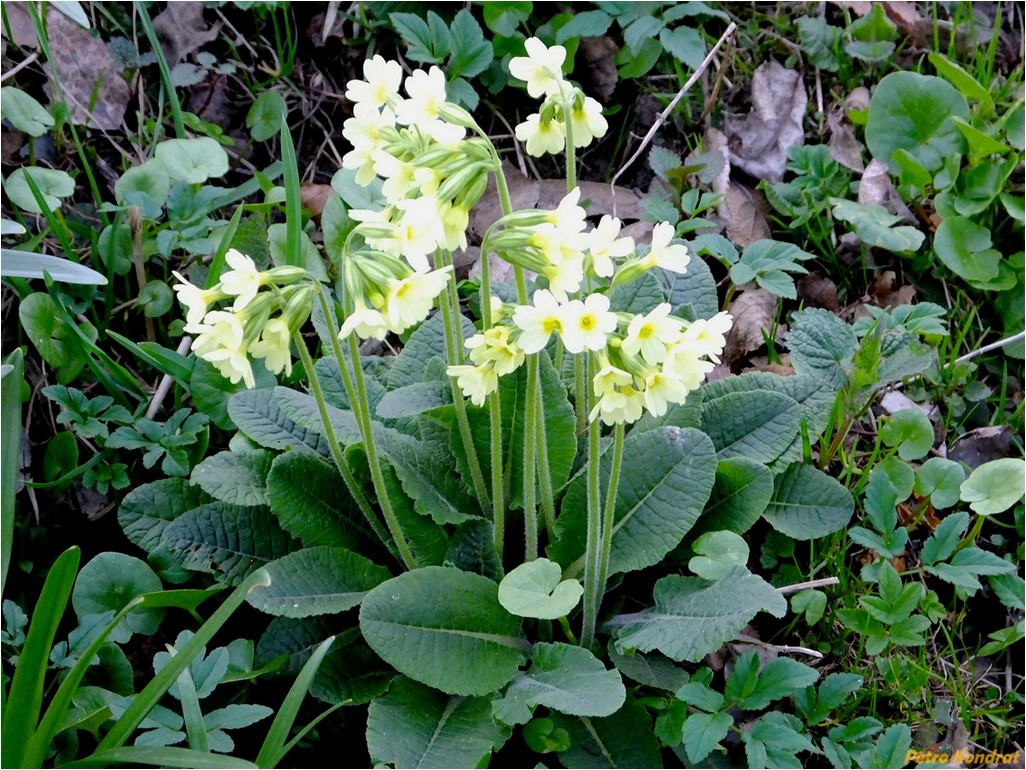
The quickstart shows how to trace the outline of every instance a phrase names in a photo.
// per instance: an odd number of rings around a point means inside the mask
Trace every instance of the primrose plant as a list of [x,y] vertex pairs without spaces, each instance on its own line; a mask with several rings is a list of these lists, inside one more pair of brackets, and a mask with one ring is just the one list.
[[[508,67],[541,106],[515,130],[531,154],[566,153],[567,193],[553,210],[513,210],[497,149],[467,111],[447,100],[445,76],[437,67],[404,76],[400,65],[375,55],[345,93],[355,106],[343,129],[353,148],[342,160],[359,184],[380,189],[380,207],[348,210],[349,232],[329,245],[337,296],[314,274],[294,265],[260,271],[246,254],[229,250],[220,280],[203,290],[175,274],[195,352],[243,389],[227,405],[239,435],[230,450],[208,458],[194,469],[188,490],[164,481],[136,491],[122,508],[126,518],[150,500],[185,495],[154,529],[137,542],[234,584],[263,563],[272,585],[252,592],[249,603],[271,614],[302,620],[360,607],[359,634],[349,635],[345,655],[387,663],[407,678],[390,683],[394,670],[334,695],[336,702],[372,702],[367,740],[375,762],[413,762],[374,737],[394,706],[432,710],[436,695],[489,697],[465,702],[481,735],[505,726],[527,723],[538,705],[585,719],[617,713],[628,697],[619,673],[596,658],[600,611],[611,574],[652,566],[681,542],[711,494],[716,459],[713,441],[697,428],[702,381],[719,359],[732,318],[716,311],[715,288],[705,263],[691,258],[669,222],[656,223],[648,245],[621,234],[621,221],[606,215],[590,230],[575,179],[576,150],[606,133],[600,105],[563,77],[564,49],[532,39]],[[709,600],[718,592],[746,588],[745,600],[700,647],[723,644],[761,609],[780,614],[786,604],[765,581],[732,563],[715,591],[697,577],[656,590],[658,603],[679,589]],[[452,251],[466,248],[470,214],[493,175],[503,214],[482,236],[479,324],[462,315],[453,273]],[[289,378],[297,354],[309,393],[286,387],[256,389],[255,364]],[[398,357],[361,356],[360,340],[408,334]],[[632,641],[635,625],[650,622],[644,613],[601,626],[622,638],[625,649],[653,649]],[[658,543],[626,554],[616,545],[652,529],[666,529]],[[649,510],[659,489],[676,494],[684,518]],[[445,765],[480,762],[461,739],[446,744]],[[671,471],[639,483],[625,467],[642,468],[673,456]],[[512,265],[513,285],[492,287],[491,257]],[[680,281],[694,279],[710,297],[683,303]],[[325,355],[316,362],[302,331],[311,320]],[[296,652],[276,633],[261,644],[269,655]],[[487,744],[497,748],[511,734],[503,727]],[[692,647],[673,653],[678,661],[700,653]],[[692,416],[679,424],[672,413],[683,408]],[[507,538],[523,538],[523,548],[507,548]],[[555,635],[551,621],[559,620],[566,642]],[[637,483],[650,485],[638,500]]]

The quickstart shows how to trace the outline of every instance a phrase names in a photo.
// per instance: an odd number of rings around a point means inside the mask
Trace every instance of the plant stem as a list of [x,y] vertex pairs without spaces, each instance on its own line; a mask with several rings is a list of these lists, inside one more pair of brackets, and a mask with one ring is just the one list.
[[325,435],[335,463],[347,487],[367,521],[383,544],[387,547],[390,538],[375,515],[371,506],[361,486],[354,476],[331,424],[322,388],[314,368],[314,364],[301,335],[297,332],[294,338],[316,402],[325,431]]
[[623,453],[624,431],[624,423],[616,423],[614,431],[614,437],[613,456],[603,515],[601,545],[599,560],[599,573],[596,583],[598,599],[596,603],[596,612],[600,607],[601,601],[604,594],[608,575],[611,546],[611,540],[613,532],[617,497]]
[[587,426],[587,416],[588,412],[587,397],[587,385],[585,373],[585,369],[586,361],[584,356],[579,355],[575,357],[575,400],[576,422],[576,432],[579,437],[584,432]]
[[537,411],[536,434],[537,444],[540,449],[537,456],[538,476],[538,481],[540,493],[540,505],[550,541],[555,538],[555,507],[547,447],[547,430],[545,422],[545,403],[541,385],[540,371],[537,382],[536,397],[539,407]]
[[525,561],[532,561],[538,557],[538,518],[535,497],[536,456],[537,442],[536,432],[538,417],[538,354],[527,356],[527,400],[524,421],[523,484],[522,492],[525,527]]
[[[455,378],[449,378],[457,422],[474,488],[483,511],[487,511],[491,505],[488,490],[470,429],[464,398]],[[453,282],[449,281],[446,288],[446,295],[440,303],[443,316],[448,361],[450,365],[457,365],[462,363],[461,349],[456,346],[455,329],[460,321],[454,320],[454,306],[458,301],[455,296],[456,290]],[[446,252],[440,250],[436,253],[438,261],[446,265],[452,265]]]
[[[488,395],[489,415],[491,495],[493,522],[493,544],[500,566],[503,560],[505,517],[505,492],[503,476],[502,433],[500,392]],[[487,331],[492,325],[490,282],[490,267],[486,233],[481,246],[481,271],[480,302],[482,318],[482,331]],[[495,173],[498,180],[501,173],[501,169]],[[500,189],[505,189],[505,179]],[[508,201],[508,189],[504,200]]]
[[[602,537],[600,474],[600,426],[597,420],[589,425],[589,440],[587,482],[587,522],[582,629],[580,645],[589,649],[594,641],[598,610],[598,605],[601,599],[598,586],[601,558],[600,554]],[[593,370],[595,366],[593,354],[588,354],[589,369]]]
[[574,145],[574,139],[572,119],[572,104],[568,103],[564,95],[562,102],[564,113],[564,122],[566,134],[565,143],[566,176],[568,193],[572,191],[577,186],[576,175],[576,149]]

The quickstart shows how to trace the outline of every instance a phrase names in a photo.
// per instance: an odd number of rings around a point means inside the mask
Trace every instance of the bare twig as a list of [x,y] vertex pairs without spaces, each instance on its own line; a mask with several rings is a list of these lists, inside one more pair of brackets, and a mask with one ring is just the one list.
[[992,351],[1013,343],[1026,337],[1026,330],[993,343],[981,347],[955,359],[954,364],[959,364],[970,360],[975,357]]
[[777,592],[783,594],[794,593],[803,590],[813,588],[818,588],[837,584],[840,582],[838,577],[829,577],[790,585],[777,588]]
[[38,51],[33,53],[21,62],[0,76],[0,83],[11,78],[24,68],[32,64],[40,55]]
[[[163,401],[170,389],[173,378],[166,373],[162,378],[153,396],[145,414],[146,419],[153,419],[159,410]],[[182,338],[176,352],[180,355],[186,355],[191,344],[191,338],[187,335]]]
[[699,66],[659,116],[643,138],[640,145],[634,153],[621,167],[612,178],[610,182],[610,187],[613,198],[613,211],[615,215],[616,191],[616,184],[621,175],[638,159],[685,94],[703,74],[721,47],[737,28],[738,26],[732,21],[723,34]]
[[805,647],[786,645],[776,645],[765,642],[744,634],[739,634],[735,637],[735,641],[739,641],[761,647],[781,653],[801,653],[819,659],[824,657],[822,653]]

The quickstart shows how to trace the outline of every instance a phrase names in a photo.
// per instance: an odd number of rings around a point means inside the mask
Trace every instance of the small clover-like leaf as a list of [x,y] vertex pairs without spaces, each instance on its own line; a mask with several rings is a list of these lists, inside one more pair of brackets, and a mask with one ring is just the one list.
[[928,417],[918,409],[910,408],[895,413],[880,429],[880,438],[889,446],[897,446],[899,456],[906,461],[919,459],[925,456],[933,446],[935,439],[932,425]]
[[984,464],[975,469],[961,487],[960,494],[962,502],[968,502],[973,511],[982,515],[994,514],[1002,512],[1010,507],[1023,497],[1024,493],[1023,481],[1026,470],[1026,461],[1018,458],[1002,458]]
[[749,555],[749,547],[743,537],[731,531],[721,530],[706,533],[697,539],[692,547],[698,555],[689,560],[689,569],[696,574],[708,580],[715,581],[721,579],[736,565],[746,566]]
[[506,610],[517,616],[544,619],[556,619],[567,615],[578,603],[583,593],[583,588],[577,579],[560,580],[561,570],[560,565],[543,557],[534,561],[523,564],[508,573],[499,585],[498,600]]

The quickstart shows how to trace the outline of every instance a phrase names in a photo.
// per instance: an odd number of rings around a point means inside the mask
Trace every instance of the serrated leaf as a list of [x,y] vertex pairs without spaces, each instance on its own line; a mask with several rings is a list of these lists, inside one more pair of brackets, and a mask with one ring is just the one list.
[[529,648],[520,627],[520,620],[507,612],[498,601],[496,584],[484,577],[444,567],[427,567],[412,571],[379,585],[365,597],[360,610],[360,628],[368,644],[388,663],[407,676],[448,693],[462,695],[483,695],[495,691],[514,677]]
[[558,563],[542,558],[520,565],[506,575],[499,584],[498,597],[500,603],[509,612],[517,616],[552,620],[568,615],[579,602],[583,594],[583,588],[577,579],[560,580],[562,571]]
[[530,720],[533,707],[542,706],[566,714],[577,716],[600,717],[610,716],[621,708],[626,698],[626,692],[619,673],[616,669],[609,670],[589,651],[581,647],[560,643],[553,644],[539,643],[534,646],[530,669],[517,675],[509,685],[503,698],[494,702],[494,714],[497,719],[511,726],[525,723]]
[[681,26],[673,29],[665,28],[660,31],[659,40],[665,50],[692,70],[698,70],[706,54],[706,44],[704,39],[698,31],[688,27]]
[[795,463],[776,479],[773,497],[762,516],[778,531],[795,539],[804,540],[814,539],[835,532],[847,524],[854,510],[854,503],[850,493],[841,484],[813,466]]
[[[677,545],[698,519],[713,485],[715,461],[712,447],[707,437],[697,430],[664,427],[636,435],[632,433],[624,442],[623,460],[615,510],[609,564],[610,573],[633,571],[654,565]],[[566,567],[582,557],[585,550],[587,478],[583,472],[571,482],[564,497],[556,527],[557,540],[549,549],[549,555]],[[602,458],[600,484],[607,486],[613,453],[606,452]]]
[[765,708],[774,701],[788,697],[796,691],[811,686],[820,676],[816,670],[789,658],[778,657],[767,664],[759,673],[755,686],[736,702],[744,709],[756,711]]
[[492,720],[490,697],[465,698],[445,695],[405,677],[399,677],[392,684],[387,695],[375,699],[370,705],[367,720],[367,747],[374,766],[388,765],[399,768],[437,768],[476,767],[496,748],[503,743],[508,733]]
[[493,48],[491,42],[486,40],[478,23],[470,11],[464,8],[458,12],[451,23],[449,32],[452,56],[446,69],[447,80],[459,77],[472,77],[480,74],[488,68],[493,59]]
[[744,457],[722,459],[717,463],[715,481],[709,501],[697,526],[707,531],[722,530],[743,534],[758,520],[772,498],[774,485],[772,472],[764,465]]
[[266,481],[274,456],[271,452],[260,450],[242,452],[226,451],[207,457],[193,469],[189,481],[199,486],[213,498],[233,505],[246,506],[267,506]]
[[561,44],[573,37],[600,37],[607,32],[612,23],[612,18],[602,10],[590,10],[573,14],[572,18],[557,31],[556,36],[556,44]]
[[657,581],[654,590],[655,607],[638,613],[617,616],[606,625],[615,633],[618,649],[637,649],[643,652],[657,649],[675,660],[699,661],[734,636],[761,610],[782,618],[787,608],[786,600],[766,582],[743,567],[735,567],[720,580],[712,583],[696,578],[671,575]]
[[339,613],[358,605],[369,591],[390,577],[389,571],[358,554],[344,548],[322,546],[298,550],[263,565],[272,579],[269,586],[256,588],[247,596],[247,602],[254,607],[269,614],[294,618]]
[[710,714],[699,712],[689,715],[684,724],[683,731],[683,741],[688,756],[693,763],[701,762],[715,749],[720,746],[719,742],[725,738],[733,724],[733,719],[729,714],[721,712]]
[[822,309],[805,309],[794,315],[786,340],[792,363],[797,372],[841,382],[845,380],[845,371],[850,364],[857,346],[857,340],[851,326],[843,322],[834,314]]
[[959,550],[948,563],[942,563],[934,566],[924,567],[925,570],[952,584],[970,589],[978,590],[982,587],[978,579],[979,575],[989,575],[1010,574],[1015,572],[1015,565],[994,554],[974,546]]
[[931,566],[950,557],[959,543],[968,525],[969,515],[965,512],[958,512],[947,516],[936,528],[933,534],[924,544],[920,553],[920,557],[924,565]]
[[298,452],[287,452],[274,458],[267,480],[267,499],[272,512],[284,530],[298,539],[308,548],[316,546],[338,546],[362,551],[365,544],[376,542],[376,537],[349,493],[341,477],[335,469],[316,457]]
[[781,768],[803,767],[797,757],[798,752],[816,752],[815,747],[809,739],[801,733],[804,725],[792,715],[779,712],[766,713],[749,731],[743,731],[742,735],[750,767]]
[[219,501],[200,506],[178,517],[165,528],[161,539],[187,569],[212,573],[232,585],[237,585],[252,571],[292,550],[292,541],[280,527],[270,511],[261,507],[237,507]]
[[211,501],[210,497],[201,489],[191,484],[185,478],[168,478],[137,487],[128,493],[122,502],[118,512],[118,520],[127,538],[133,543],[149,553],[154,553],[161,545],[161,536],[166,526],[184,513]]
[[703,428],[711,440],[719,458],[744,457],[765,464],[773,461],[791,445],[799,430],[799,411],[797,403],[787,395],[767,390],[753,390],[742,393],[731,393],[711,399],[707,396],[703,402]]

